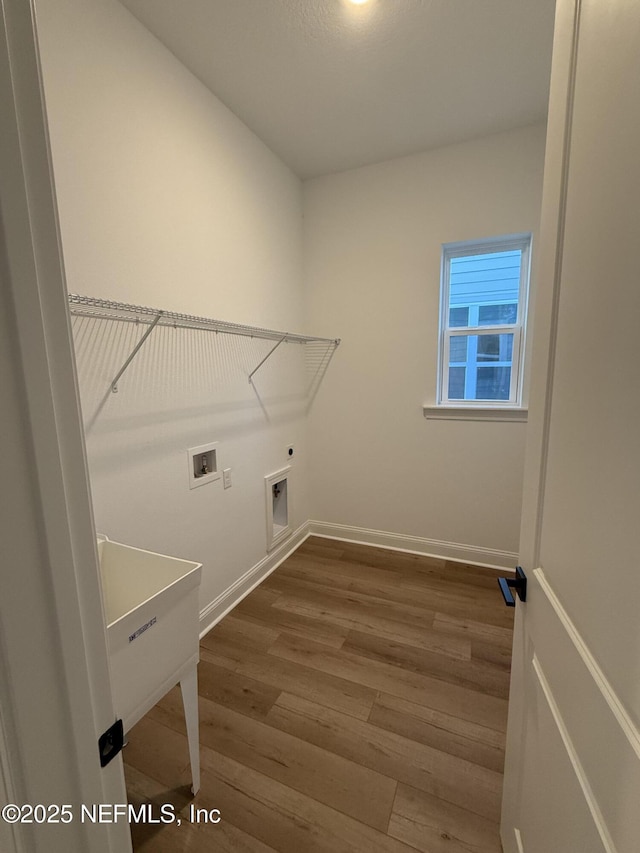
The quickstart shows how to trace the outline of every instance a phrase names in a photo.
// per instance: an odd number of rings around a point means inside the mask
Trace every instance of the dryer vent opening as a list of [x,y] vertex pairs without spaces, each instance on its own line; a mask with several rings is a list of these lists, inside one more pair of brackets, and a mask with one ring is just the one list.
[[266,511],[267,519],[267,550],[271,550],[291,533],[290,520],[291,488],[289,475],[290,467],[270,475],[265,478]]

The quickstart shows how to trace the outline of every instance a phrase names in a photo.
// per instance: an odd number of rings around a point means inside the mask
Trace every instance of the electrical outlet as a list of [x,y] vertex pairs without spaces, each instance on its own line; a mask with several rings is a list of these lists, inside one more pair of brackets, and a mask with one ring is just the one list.
[[224,489],[229,489],[232,485],[231,472],[231,468],[223,469],[223,483]]

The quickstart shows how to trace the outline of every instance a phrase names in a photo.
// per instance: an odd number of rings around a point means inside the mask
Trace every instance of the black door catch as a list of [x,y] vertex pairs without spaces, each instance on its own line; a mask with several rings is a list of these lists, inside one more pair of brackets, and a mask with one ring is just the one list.
[[122,720],[117,720],[99,739],[98,745],[101,767],[105,767],[122,749],[124,744],[124,733]]

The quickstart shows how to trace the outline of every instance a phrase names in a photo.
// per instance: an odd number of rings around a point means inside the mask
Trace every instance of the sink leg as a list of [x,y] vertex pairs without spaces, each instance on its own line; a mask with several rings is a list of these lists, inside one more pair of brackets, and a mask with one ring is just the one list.
[[192,791],[194,795],[198,792],[200,785],[199,725],[198,708],[197,669],[195,666],[190,672],[186,674],[180,682],[186,723],[192,776]]

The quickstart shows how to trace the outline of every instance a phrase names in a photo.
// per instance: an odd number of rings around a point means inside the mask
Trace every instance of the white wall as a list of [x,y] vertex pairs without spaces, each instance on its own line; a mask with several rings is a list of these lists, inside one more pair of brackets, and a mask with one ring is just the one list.
[[[545,136],[543,126],[536,126],[305,182],[304,225],[308,326],[327,330],[344,340],[317,395],[310,419],[311,518],[325,522],[468,546],[481,558],[491,562],[491,550],[517,553],[518,545],[526,425],[521,423],[485,423],[424,420],[422,404],[435,401],[438,332],[441,243],[526,231],[534,232],[534,256],[540,209]],[[413,543],[414,547],[429,549],[429,543]]]
[[[115,0],[38,0],[39,31],[68,286],[72,292],[291,331],[302,331],[301,183],[266,147]],[[292,522],[294,529],[308,518],[304,461],[306,393],[302,346],[282,346],[250,387],[246,377],[272,345],[266,341],[168,329],[156,330],[120,383],[119,394],[109,394],[109,382],[141,333],[133,326],[85,319],[73,322],[97,529],[115,540],[204,562],[201,602],[203,608],[266,555],[264,476],[286,464],[286,444],[295,443]],[[233,487],[223,491],[222,480],[193,490],[188,489],[186,448],[218,440],[222,466],[232,468]]]

